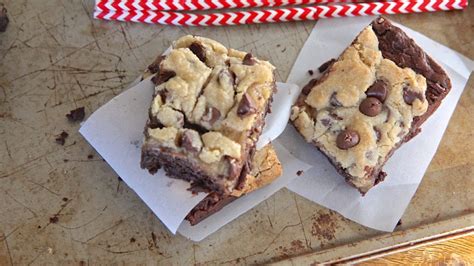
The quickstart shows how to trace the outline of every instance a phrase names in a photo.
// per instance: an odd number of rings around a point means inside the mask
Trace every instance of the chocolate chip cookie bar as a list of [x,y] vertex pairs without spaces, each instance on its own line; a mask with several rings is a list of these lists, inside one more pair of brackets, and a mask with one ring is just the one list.
[[232,193],[228,195],[212,192],[197,205],[185,218],[193,225],[197,224],[211,215],[218,211],[231,202],[240,197],[267,185],[281,175],[282,171],[281,164],[278,159],[276,153],[271,144],[269,144],[261,149],[256,151],[251,164],[252,165],[251,170],[247,175],[246,181],[242,184],[241,188],[234,189]]
[[296,103],[292,108],[291,121],[304,138],[319,149],[345,178],[363,194],[386,177],[386,173],[381,170],[386,161],[399,146],[419,133],[421,124],[435,111],[451,88],[451,82],[445,71],[410,38],[400,29],[384,18],[378,18],[365,28],[337,60],[332,61],[319,79],[311,80],[303,89]]
[[255,146],[263,128],[266,114],[269,110],[275,88],[274,68],[269,62],[260,60],[248,53],[226,48],[222,44],[206,38],[194,36],[184,36],[175,42],[172,49],[168,55],[159,57],[148,69],[155,87],[154,97],[149,110],[149,117],[145,130],[145,139],[142,149],[141,167],[148,169],[150,173],[155,173],[161,166],[170,177],[191,181],[193,187],[200,187],[222,194],[231,194],[234,190],[245,183],[255,151]]

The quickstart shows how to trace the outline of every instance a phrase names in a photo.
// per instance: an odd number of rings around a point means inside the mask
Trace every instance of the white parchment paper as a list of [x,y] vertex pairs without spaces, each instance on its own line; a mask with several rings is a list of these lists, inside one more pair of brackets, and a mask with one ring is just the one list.
[[[294,157],[281,146],[277,140],[273,142],[284,170],[284,175],[265,187],[249,194],[229,204],[222,210],[216,213],[196,226],[189,226],[189,222],[183,221],[188,212],[205,197],[205,192],[194,196],[188,191],[189,183],[179,180],[168,178],[162,170],[153,175],[140,168],[140,160],[144,126],[146,122],[148,111],[152,98],[154,87],[150,79],[146,79],[120,94],[94,112],[80,128],[80,132],[97,151],[150,208],[172,233],[176,233],[178,226],[181,234],[195,241],[201,240],[245,212],[258,204],[289,183],[295,177],[298,170],[307,170],[310,166]],[[270,141],[275,139],[286,127],[292,102],[299,92],[299,88],[294,85],[277,83],[278,91],[274,96],[273,112],[266,117],[266,125],[256,147],[262,147]]]
[[[292,127],[288,127],[279,139],[289,151],[293,152],[299,159],[314,166],[301,177],[296,179],[286,187],[291,190],[319,204],[338,212],[347,218],[366,226],[383,231],[392,231],[403,214],[420,183],[423,176],[435,153],[452,114],[474,66],[472,61],[450,49],[414,31],[402,26],[398,25],[439,63],[444,67],[452,81],[452,90],[444,100],[438,110],[423,124],[421,133],[409,142],[401,146],[388,161],[384,169],[388,174],[385,181],[373,188],[363,198],[356,189],[347,184],[325,157],[312,146],[307,144],[299,134]],[[367,26],[376,17],[357,17],[320,20],[311,33],[300,53],[292,69],[287,82],[297,84],[302,88],[311,78],[308,73],[309,69],[316,70],[323,63],[332,58],[337,58],[363,28]]]

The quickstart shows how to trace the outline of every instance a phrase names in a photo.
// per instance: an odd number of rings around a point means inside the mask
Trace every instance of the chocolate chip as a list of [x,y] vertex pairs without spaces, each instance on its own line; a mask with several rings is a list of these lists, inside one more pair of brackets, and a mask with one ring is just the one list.
[[408,87],[404,87],[403,92],[403,98],[405,102],[409,105],[413,105],[411,104],[416,100],[414,99],[418,99],[421,101],[423,100],[423,96],[420,93],[409,90],[409,88]]
[[76,122],[81,121],[84,119],[85,115],[85,111],[84,107],[80,107],[70,111],[66,116],[70,122]]
[[206,52],[204,46],[197,42],[193,42],[189,47],[190,50],[198,57],[200,61],[205,62],[206,58]]
[[356,131],[348,129],[346,129],[338,134],[336,141],[337,147],[343,150],[346,150],[357,145],[359,142],[359,135]]
[[56,143],[61,144],[59,145],[63,145],[65,144],[65,140],[69,135],[66,131],[62,131],[59,135],[57,135],[55,139]]
[[337,93],[335,92],[334,91],[330,97],[330,104],[335,107],[341,107],[342,105],[337,98]]
[[9,19],[7,15],[7,9],[3,7],[3,5],[2,4],[0,11],[0,32],[5,32],[9,23]]
[[248,116],[246,115],[252,114],[256,112],[256,108],[254,103],[251,97],[246,93],[244,93],[240,102],[238,106],[237,113],[239,117]]
[[181,138],[181,147],[192,153],[196,153],[199,152],[199,147],[197,147],[193,145],[193,140],[191,131],[186,130],[182,135]]
[[374,97],[378,99],[382,102],[384,102],[387,96],[388,91],[387,87],[388,85],[382,80],[378,80],[367,89],[366,94],[369,97]]
[[382,104],[380,100],[374,97],[368,97],[362,101],[359,107],[359,111],[364,114],[370,117],[374,117],[378,115],[382,110]]
[[323,125],[323,126],[328,127],[331,123],[330,119],[325,118],[320,120]]
[[328,69],[336,60],[335,59],[331,59],[329,60],[321,65],[321,66],[318,67],[318,71],[321,73],[322,73]]
[[153,74],[157,73],[159,70],[160,64],[163,59],[165,59],[165,56],[161,55],[157,57],[153,63],[148,66],[148,70]]
[[204,122],[206,122],[212,125],[221,117],[221,115],[220,111],[216,108],[212,107],[208,107],[205,113],[201,119]]
[[151,79],[154,84],[158,86],[159,85],[163,83],[176,76],[176,74],[174,71],[170,70],[162,70],[159,72]]
[[252,55],[253,54],[247,53],[244,58],[243,60],[243,64],[246,65],[247,65],[251,66],[255,64],[256,62]]

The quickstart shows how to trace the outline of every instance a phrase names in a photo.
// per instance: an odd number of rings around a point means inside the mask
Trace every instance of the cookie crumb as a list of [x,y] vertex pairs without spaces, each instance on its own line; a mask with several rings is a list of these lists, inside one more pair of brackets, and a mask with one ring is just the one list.
[[136,242],[136,240],[133,236],[131,239],[130,237],[130,243],[132,243]]
[[397,225],[397,227],[402,225],[402,220],[400,219],[397,223],[396,227]]
[[93,159],[94,156],[91,154],[90,154],[86,157],[89,159]]
[[56,143],[61,144],[59,145],[64,145],[66,138],[70,135],[67,132],[63,130],[59,135],[57,135],[55,139]]
[[301,170],[299,170],[296,172],[297,176],[301,176],[303,173],[303,171]]
[[83,120],[85,116],[85,111],[84,107],[80,107],[70,111],[66,116],[70,122],[79,122]]
[[63,162],[69,162],[69,160],[67,159],[63,159]]
[[308,69],[308,74],[312,76],[314,73],[314,71],[310,69],[309,71]]
[[63,197],[62,200],[62,201],[67,202],[69,199],[67,197]]

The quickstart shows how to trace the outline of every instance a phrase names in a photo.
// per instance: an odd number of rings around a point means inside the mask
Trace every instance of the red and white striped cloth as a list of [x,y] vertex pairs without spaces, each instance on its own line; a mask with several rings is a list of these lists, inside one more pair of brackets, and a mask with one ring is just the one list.
[[102,9],[117,10],[121,10],[128,11],[133,10],[174,11],[182,11],[205,10],[228,9],[239,8],[262,7],[273,7],[291,5],[299,5],[320,4],[329,3],[362,2],[365,0],[96,0],[96,6]]
[[[240,3],[248,4],[250,0],[167,0],[158,2],[169,3],[165,5],[155,6],[158,1],[148,0],[97,0],[93,18],[108,20],[114,20],[168,25],[189,26],[217,26],[277,22],[296,21],[349,16],[358,16],[412,13],[442,11],[458,9],[464,9],[468,4],[468,0],[406,0],[362,3],[353,1],[346,3],[339,0],[332,0],[332,2],[339,1],[339,4],[323,5],[315,5],[304,7],[294,7],[260,10],[238,11],[230,11],[215,13],[200,14],[187,12],[163,11],[158,8],[168,8],[164,10],[194,10],[185,8],[197,8],[199,2],[199,9],[215,8],[203,2],[221,3],[226,2],[235,4]],[[277,6],[306,1],[321,2],[321,0],[278,0],[271,3]],[[170,3],[180,3],[180,6],[170,6]],[[263,1],[271,1],[265,0],[259,0],[257,4],[263,5]],[[149,8],[150,2],[154,9]],[[257,0],[251,0],[255,4]]]

